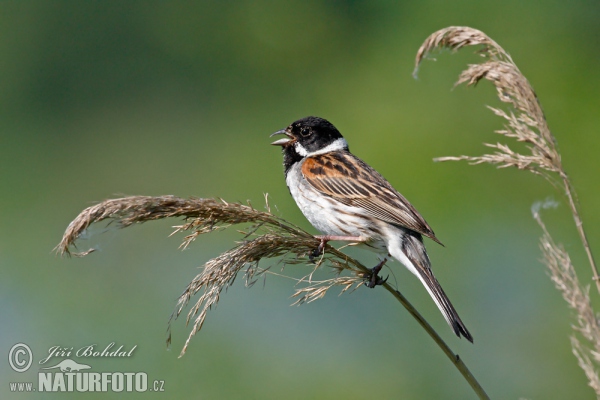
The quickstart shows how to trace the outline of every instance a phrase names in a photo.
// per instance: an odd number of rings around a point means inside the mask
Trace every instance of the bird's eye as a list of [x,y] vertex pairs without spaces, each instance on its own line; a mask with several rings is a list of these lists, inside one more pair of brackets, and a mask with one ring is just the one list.
[[310,133],[310,129],[306,127],[302,128],[300,132],[303,137],[307,137]]

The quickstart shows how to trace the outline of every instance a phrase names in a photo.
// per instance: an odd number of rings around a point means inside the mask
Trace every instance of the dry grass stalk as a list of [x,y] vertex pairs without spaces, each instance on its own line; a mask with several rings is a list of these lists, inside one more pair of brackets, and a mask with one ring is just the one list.
[[590,356],[591,354],[597,363],[598,356],[597,353],[591,353],[588,348],[583,348],[578,340],[575,336],[571,336],[571,341],[573,353],[577,359],[580,367],[585,373],[588,380],[588,385],[593,388],[598,398],[600,398],[600,380],[597,372]]
[[[170,328],[172,320],[181,314],[194,295],[203,291],[187,314],[187,324],[193,320],[193,325],[180,355],[185,353],[193,336],[201,329],[209,309],[218,303],[222,290],[232,285],[239,273],[245,268],[246,286],[252,286],[260,275],[273,272],[266,268],[259,267],[259,261],[277,258],[280,265],[311,264],[313,269],[301,279],[297,279],[297,287],[292,297],[298,298],[294,304],[311,302],[323,297],[332,287],[340,287],[342,293],[354,290],[362,285],[370,270],[354,259],[329,245],[325,246],[323,254],[313,261],[310,256],[321,242],[310,234],[271,213],[267,201],[267,211],[259,211],[248,205],[201,198],[182,199],[172,196],[148,197],[144,195],[107,200],[84,210],[69,225],[56,249],[59,254],[82,256],[92,253],[93,249],[78,253],[70,252],[77,240],[92,223],[107,220],[117,223],[122,227],[168,217],[182,217],[188,220],[185,224],[177,226],[174,233],[192,231],[184,239],[181,247],[186,247],[201,234],[239,224],[249,224],[242,241],[238,242],[235,247],[208,261],[179,298],[169,323],[168,344],[171,340]],[[463,362],[446,344],[414,307],[395,289],[386,283],[382,286],[399,301],[434,340],[481,399],[489,398]],[[321,280],[313,279],[313,272],[322,265],[330,268],[336,274],[333,278]]]
[[84,256],[94,251],[94,248],[81,253],[72,253],[70,249],[79,237],[92,223],[107,220],[118,223],[122,228],[138,223],[172,217],[195,218],[191,222],[177,227],[176,232],[188,230],[193,230],[192,234],[188,236],[184,242],[185,247],[199,235],[213,230],[228,224],[255,223],[264,223],[279,226],[283,232],[294,232],[307,238],[315,239],[309,233],[305,232],[268,212],[257,211],[252,206],[235,203],[228,203],[223,200],[196,198],[184,199],[173,196],[131,196],[123,198],[110,199],[85,209],[70,223],[55,250],[62,255]]
[[[83,210],[69,225],[56,250],[60,254],[84,256],[93,252],[94,248],[73,254],[70,249],[76,241],[92,223],[108,219],[124,227],[139,223],[170,217],[183,217],[192,220],[176,227],[175,232],[192,231],[184,239],[181,247],[186,247],[201,234],[234,225],[248,223],[252,224],[242,240],[232,249],[207,262],[202,271],[192,280],[178,300],[174,317],[179,316],[192,297],[202,289],[203,293],[188,313],[187,322],[194,318],[192,330],[181,353],[184,354],[192,336],[201,329],[209,309],[218,302],[221,291],[231,285],[240,271],[246,267],[247,284],[251,285],[260,260],[281,257],[280,263],[287,264],[308,263],[308,256],[316,249],[320,242],[308,233],[269,212],[258,211],[250,205],[200,198],[183,199],[172,196],[151,197],[143,196],[134,196],[108,200]],[[326,246],[324,255],[317,260],[317,267],[322,264],[331,265],[338,275],[348,270],[353,274],[320,281],[305,280],[309,286],[297,289],[294,297],[300,297],[296,303],[310,302],[322,297],[334,286],[341,286],[343,293],[353,285],[361,285],[368,270],[364,266],[330,246]]]
[[600,362],[600,328],[589,297],[589,286],[582,286],[579,280],[569,255],[562,246],[554,242],[540,216],[539,209],[534,209],[533,216],[543,230],[543,235],[540,240],[540,246],[543,256],[543,262],[548,268],[551,279],[555,286],[562,294],[569,307],[575,311],[576,323],[573,328],[595,346],[595,354],[594,359]]
[[423,59],[433,50],[442,48],[457,49],[467,46],[480,45],[484,47],[478,53],[487,60],[480,64],[469,65],[460,75],[456,85],[463,83],[472,85],[485,78],[495,85],[499,99],[513,107],[508,111],[490,107],[493,112],[507,121],[503,129],[495,132],[499,134],[526,144],[531,154],[520,154],[511,150],[507,144],[484,144],[497,151],[479,156],[440,157],[435,161],[449,161],[466,160],[474,164],[489,163],[502,167],[515,167],[541,175],[554,185],[556,176],[566,196],[579,234],[590,264],[598,291],[600,294],[600,279],[578,209],[575,192],[566,173],[563,168],[560,155],[556,146],[556,141],[550,130],[538,99],[533,89],[506,51],[481,31],[467,27],[448,27],[434,33],[427,38],[417,53],[415,72]]
[[582,286],[579,280],[569,255],[562,246],[554,242],[540,216],[540,206],[536,204],[533,208],[533,216],[540,226],[543,232],[540,242],[540,246],[543,256],[543,262],[548,268],[551,279],[555,286],[562,294],[569,307],[575,312],[576,323],[571,327],[588,341],[593,348],[582,345],[575,335],[571,336],[572,350],[578,361],[579,365],[587,376],[589,385],[594,389],[598,398],[600,398],[600,380],[593,362],[600,363],[600,327],[589,297],[589,286]]
[[310,303],[325,296],[325,295],[329,289],[335,286],[340,286],[341,290],[340,294],[350,290],[354,290],[363,285],[365,282],[364,278],[360,278],[356,276],[339,276],[334,278],[320,281],[309,281],[309,285],[295,290],[297,291],[291,296],[298,299],[291,305],[300,305],[306,303]]
[[[538,99],[532,87],[519,70],[507,52],[481,31],[466,27],[449,27],[433,33],[423,44],[417,53],[415,73],[421,61],[433,50],[442,48],[459,49],[465,46],[480,45],[484,47],[478,52],[486,59],[483,63],[470,65],[460,75],[456,85],[463,83],[473,85],[485,78],[495,85],[499,99],[513,107],[507,110],[489,107],[497,115],[506,120],[505,128],[495,132],[501,135],[525,143],[530,153],[522,154],[513,151],[505,144],[484,144],[496,150],[493,154],[486,154],[479,156],[441,157],[435,161],[447,161],[466,160],[473,164],[489,163],[500,167],[516,167],[542,176],[555,186],[560,186],[566,195],[575,223],[592,270],[597,289],[600,293],[600,282],[596,265],[584,229],[575,199],[575,192],[562,165],[555,138],[550,131]],[[572,328],[590,343],[590,347],[583,347],[576,337],[572,337],[572,349],[596,394],[600,399],[600,381],[593,363],[600,363],[600,328],[589,298],[589,288],[581,285],[569,256],[562,246],[555,244],[542,221],[539,212],[541,205],[536,205],[533,210],[534,217],[544,231],[540,243],[543,255],[543,261],[548,268],[552,280],[576,315],[576,323]]]
[[[232,285],[240,271],[246,267],[246,282],[248,286],[255,284],[253,278],[268,271],[258,269],[258,261],[279,257],[283,258],[278,262],[284,265],[295,264],[304,264],[309,262],[309,254],[317,248],[319,241],[310,236],[300,235],[280,230],[278,226],[264,225],[254,232],[251,239],[247,237],[235,247],[208,261],[200,272],[186,288],[178,300],[176,310],[172,317],[178,317],[195,294],[203,292],[187,314],[186,324],[193,320],[192,329],[182,350],[181,355],[185,353],[192,338],[202,327],[209,310],[218,303],[221,291]],[[350,272],[349,276],[337,276],[331,279],[318,281],[310,280],[299,280],[299,284],[306,281],[308,286],[297,289],[293,297],[302,296],[294,304],[313,301],[324,296],[332,288],[336,286],[342,286],[342,293],[349,289],[348,285],[361,285],[364,280],[366,268],[362,270],[338,257],[345,257],[337,252],[334,248],[326,249],[326,255],[316,261],[318,266],[334,262],[338,265],[345,265],[342,269],[336,269],[335,273]]]

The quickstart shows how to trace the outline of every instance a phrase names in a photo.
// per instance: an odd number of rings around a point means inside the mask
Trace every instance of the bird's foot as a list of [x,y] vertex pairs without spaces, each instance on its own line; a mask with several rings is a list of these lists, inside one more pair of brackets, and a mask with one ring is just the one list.
[[325,247],[329,241],[340,241],[355,242],[359,243],[360,242],[364,242],[368,241],[368,238],[357,236],[348,236],[326,235],[318,235],[314,238],[320,240],[320,244],[309,256],[310,260],[323,254]]
[[315,238],[320,239],[320,243],[318,247],[309,254],[309,259],[312,261],[317,257],[321,256],[323,254],[325,246],[329,240],[325,237],[315,236]]
[[388,280],[389,276],[384,279],[378,276],[378,274],[383,267],[383,265],[387,262],[387,258],[382,259],[376,266],[372,268],[370,273],[366,277],[367,281],[366,286],[370,288],[373,288],[378,285],[383,285]]

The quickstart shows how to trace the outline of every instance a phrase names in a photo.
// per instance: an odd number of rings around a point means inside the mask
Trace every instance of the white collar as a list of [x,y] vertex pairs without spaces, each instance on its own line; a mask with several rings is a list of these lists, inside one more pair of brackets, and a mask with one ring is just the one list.
[[335,151],[346,150],[348,147],[347,141],[343,138],[338,138],[330,144],[323,148],[319,150],[313,152],[309,152],[298,142],[294,143],[295,150],[300,156],[305,157],[309,157],[324,154]]

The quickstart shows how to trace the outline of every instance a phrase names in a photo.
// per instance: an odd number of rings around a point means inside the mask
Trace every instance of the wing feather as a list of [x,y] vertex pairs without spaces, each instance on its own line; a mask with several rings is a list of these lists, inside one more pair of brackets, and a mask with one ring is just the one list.
[[415,208],[376,171],[364,162],[348,152],[339,151],[308,157],[302,165],[302,174],[309,184],[322,193],[335,199],[345,205],[362,208],[370,215],[383,221],[404,227],[424,235],[441,244],[428,224]]

